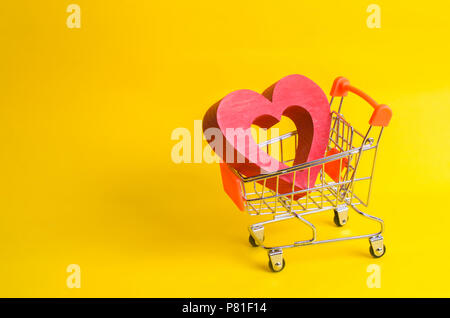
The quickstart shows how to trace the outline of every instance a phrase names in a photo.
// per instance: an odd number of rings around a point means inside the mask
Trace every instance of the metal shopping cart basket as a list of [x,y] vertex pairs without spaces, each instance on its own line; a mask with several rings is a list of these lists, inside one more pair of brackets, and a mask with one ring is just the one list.
[[[251,215],[269,215],[271,219],[249,226],[249,240],[252,246],[260,246],[268,251],[270,269],[275,272],[281,271],[285,266],[282,249],[317,244],[367,238],[370,244],[370,252],[373,257],[378,258],[384,255],[386,250],[383,240],[384,220],[361,211],[369,204],[377,152],[384,127],[388,125],[393,113],[388,106],[377,104],[371,97],[351,85],[347,79],[340,77],[334,81],[331,91],[330,109],[336,98],[341,97],[336,111],[332,111],[330,132],[326,156],[321,159],[307,162],[270,173],[249,177],[245,177],[225,163],[220,163],[223,184],[226,192],[241,210],[245,210]],[[334,211],[334,221],[337,226],[344,226],[349,220],[349,208],[366,218],[376,222],[380,225],[380,230],[374,233],[321,240],[317,240],[317,229],[305,216],[330,210]],[[294,218],[298,219],[311,229],[312,235],[311,239],[296,241],[288,245],[276,246],[264,246],[264,228],[266,224],[278,222]],[[343,117],[343,101],[348,92],[354,93],[370,104],[374,109],[367,131],[362,134]],[[314,186],[299,190],[293,188],[291,193],[279,193],[265,186],[267,181],[275,178],[278,184],[280,176],[293,173],[293,177],[303,171],[307,171],[308,179],[307,185],[313,184]],[[260,147],[265,147],[269,155],[276,146],[282,162],[288,164],[294,161],[293,157],[283,158],[283,148],[289,143],[297,148],[298,142],[297,130],[259,144]],[[311,169],[320,167],[320,171],[315,182],[311,184],[309,178]],[[357,173],[365,160],[368,165],[367,173],[362,175]],[[366,186],[359,190],[357,184],[365,182]]]

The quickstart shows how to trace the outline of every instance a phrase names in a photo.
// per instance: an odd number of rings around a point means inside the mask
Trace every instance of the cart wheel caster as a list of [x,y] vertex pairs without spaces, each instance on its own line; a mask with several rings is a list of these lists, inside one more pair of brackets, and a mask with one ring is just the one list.
[[369,250],[371,255],[373,256],[371,257],[378,258],[382,257],[385,254],[386,250],[386,249],[385,245],[383,245],[381,253],[380,250],[378,253],[380,254],[375,254],[374,250],[373,249],[371,245],[370,248]]
[[282,250],[280,249],[276,249],[278,250],[271,250],[269,253],[269,268],[274,272],[279,272],[283,270],[285,266],[285,261],[282,254]]
[[370,246],[369,251],[373,258],[379,258],[381,257],[385,254],[386,250],[386,248],[384,244],[383,243],[383,238],[381,236],[375,237],[370,238]]
[[337,225],[335,226],[341,227],[347,224],[349,218],[348,213],[348,208],[346,207],[342,208],[338,208],[334,210],[334,223]]
[[271,271],[275,272],[279,272],[283,270],[285,266],[285,260],[283,259],[282,261],[281,268],[277,267],[274,268],[274,267],[271,261],[269,261],[269,267],[271,270]]
[[[260,246],[264,240],[265,237],[264,232],[264,227],[262,226],[254,226],[249,228],[249,230],[251,233],[249,236],[249,241],[251,245],[251,246],[256,247]],[[252,234],[253,232],[253,236]]]
[[249,241],[252,247],[257,247],[259,246],[255,239],[254,239],[252,235],[249,235]]

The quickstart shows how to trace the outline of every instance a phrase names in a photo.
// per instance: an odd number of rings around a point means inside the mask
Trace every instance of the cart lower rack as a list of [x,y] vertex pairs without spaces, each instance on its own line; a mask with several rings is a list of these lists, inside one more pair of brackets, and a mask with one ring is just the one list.
[[[345,78],[340,77],[335,80],[331,93],[330,108],[336,97],[341,97],[337,111],[332,111],[330,133],[327,150],[327,154],[324,158],[289,167],[272,173],[249,177],[245,177],[225,163],[221,163],[221,170],[225,190],[240,207],[252,215],[269,215],[271,219],[249,226],[249,241],[252,246],[260,246],[268,251],[270,269],[275,272],[281,271],[285,266],[282,249],[302,246],[367,238],[370,244],[370,254],[376,258],[383,256],[386,250],[383,239],[384,221],[363,211],[368,206],[372,185],[376,158],[383,130],[388,124],[392,115],[390,108],[385,105],[380,105],[360,90],[351,86]],[[355,236],[341,237],[324,240],[317,240],[317,228],[304,217],[309,215],[330,210],[334,212],[334,223],[338,226],[344,226],[349,221],[349,211],[352,210],[364,217],[379,224],[379,232]],[[296,241],[288,245],[274,246],[264,246],[265,233],[265,225],[296,218],[310,228],[312,234],[309,239]],[[342,112],[344,97],[351,92],[366,100],[374,109],[367,131],[363,134],[346,121]],[[260,147],[264,147],[269,155],[275,150],[280,157],[280,161],[288,165],[294,162],[293,156],[285,155],[286,150],[298,146],[298,137],[297,130],[259,144]],[[293,189],[288,193],[279,193],[266,187],[267,180],[279,182],[279,178],[284,175],[290,175],[295,180],[296,174],[306,172],[308,176],[307,185],[314,185],[300,190]],[[321,169],[314,183],[309,182],[310,171],[314,169]]]

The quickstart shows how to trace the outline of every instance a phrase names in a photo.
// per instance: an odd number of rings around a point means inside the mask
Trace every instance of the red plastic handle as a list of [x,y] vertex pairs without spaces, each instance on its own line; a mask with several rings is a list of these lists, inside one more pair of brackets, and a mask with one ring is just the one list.
[[369,124],[373,126],[380,126],[387,127],[392,117],[392,110],[387,105],[379,104],[372,98],[368,95],[359,89],[353,86],[351,86],[349,80],[343,77],[339,77],[334,80],[330,95],[334,97],[343,97],[348,95],[348,92],[351,92],[360,97],[370,104],[374,109],[372,116],[369,121]]

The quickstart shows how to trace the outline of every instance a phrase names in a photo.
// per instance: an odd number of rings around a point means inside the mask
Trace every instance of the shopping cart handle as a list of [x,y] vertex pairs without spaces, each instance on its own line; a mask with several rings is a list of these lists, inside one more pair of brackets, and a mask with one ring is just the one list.
[[380,126],[387,127],[392,117],[392,110],[387,105],[379,104],[372,98],[368,95],[359,89],[355,87],[351,86],[349,80],[343,77],[337,77],[334,81],[330,94],[333,97],[343,97],[348,95],[348,92],[351,92],[360,97],[370,104],[374,109],[372,116],[369,121],[369,124],[373,126]]

